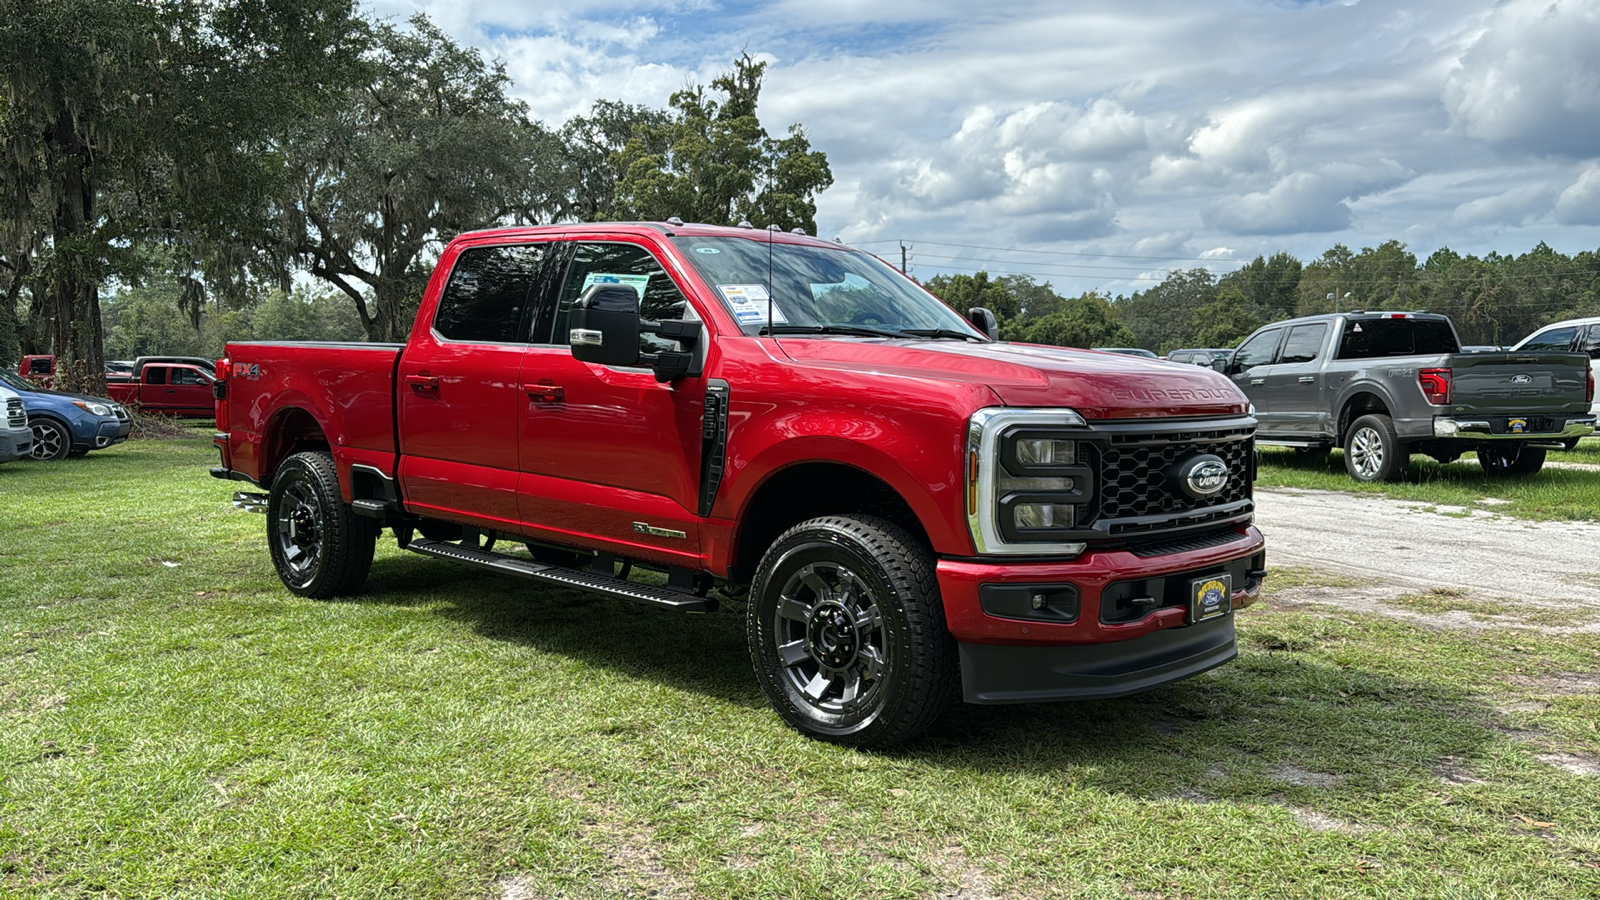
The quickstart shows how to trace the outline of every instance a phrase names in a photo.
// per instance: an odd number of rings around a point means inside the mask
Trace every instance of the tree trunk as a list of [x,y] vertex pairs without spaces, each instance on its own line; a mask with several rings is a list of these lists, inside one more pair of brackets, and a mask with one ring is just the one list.
[[51,343],[56,362],[53,388],[102,395],[106,394],[98,287],[90,229],[94,214],[94,190],[89,173],[90,151],[65,116],[52,129],[51,138],[57,150],[60,167],[56,210],[52,225],[54,265],[47,302],[50,317]]

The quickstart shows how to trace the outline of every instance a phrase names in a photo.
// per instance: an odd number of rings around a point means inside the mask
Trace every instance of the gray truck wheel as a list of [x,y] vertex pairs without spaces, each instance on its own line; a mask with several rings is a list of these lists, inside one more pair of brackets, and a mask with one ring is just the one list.
[[943,712],[955,691],[956,647],[947,630],[931,553],[902,528],[872,516],[842,515],[807,520],[782,534],[766,552],[754,578],[747,615],[749,648],[757,678],[773,706],[787,723],[808,736],[857,747],[886,747],[922,733]]
[[1409,467],[1409,449],[1398,438],[1389,415],[1371,414],[1356,419],[1347,432],[1344,449],[1345,466],[1349,475],[1359,482],[1387,482],[1399,480]]
[[281,581],[293,594],[320,599],[355,592],[364,581],[372,564],[378,527],[374,520],[355,515],[342,499],[333,458],[328,452],[304,452],[289,457],[277,470],[268,499],[268,541],[271,558]]
[[1477,453],[1479,461],[1486,475],[1498,477],[1521,475],[1530,475],[1539,472],[1545,461],[1547,452],[1544,448],[1532,447],[1516,443],[1509,444],[1498,443],[1481,445]]

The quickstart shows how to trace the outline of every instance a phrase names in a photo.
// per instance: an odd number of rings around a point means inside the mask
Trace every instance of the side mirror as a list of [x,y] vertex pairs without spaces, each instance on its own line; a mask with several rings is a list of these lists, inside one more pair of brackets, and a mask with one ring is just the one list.
[[573,304],[569,319],[569,341],[573,357],[581,361],[620,367],[640,365],[639,337],[640,333],[639,295],[632,286],[598,284],[591,287]]
[[976,327],[994,341],[999,341],[999,325],[997,317],[990,309],[983,307],[975,307],[968,310],[968,320]]
[[1231,367],[1231,357],[1218,357],[1211,360],[1211,368],[1215,371],[1224,374],[1228,374]]

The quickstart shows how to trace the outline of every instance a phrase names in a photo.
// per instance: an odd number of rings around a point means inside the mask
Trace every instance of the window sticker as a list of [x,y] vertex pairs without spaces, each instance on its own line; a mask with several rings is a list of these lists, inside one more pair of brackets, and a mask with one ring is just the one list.
[[717,289],[727,303],[740,325],[768,325],[769,302],[773,324],[785,324],[788,320],[776,303],[770,301],[770,295],[765,285],[761,284],[717,285]]
[[587,274],[580,289],[580,295],[594,285],[599,284],[621,284],[634,288],[642,302],[644,294],[651,276],[647,275],[625,274],[616,274],[593,272]]

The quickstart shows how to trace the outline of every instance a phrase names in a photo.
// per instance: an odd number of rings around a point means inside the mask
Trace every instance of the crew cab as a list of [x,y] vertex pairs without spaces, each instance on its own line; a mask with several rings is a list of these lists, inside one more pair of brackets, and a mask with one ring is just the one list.
[[213,386],[215,379],[214,371],[206,371],[196,364],[187,362],[145,362],[136,366],[125,381],[107,376],[107,390],[111,397],[142,412],[208,418],[214,414]]
[[1506,351],[1463,353],[1452,322],[1443,315],[1407,312],[1355,312],[1298,318],[1266,325],[1248,337],[1220,367],[1253,402],[1259,422],[1259,443],[1315,449],[1343,446],[1346,470],[1356,481],[1397,481],[1407,470],[1411,452],[1422,452],[1445,464],[1474,449],[1485,472],[1492,475],[1531,474],[1542,468],[1547,450],[1594,431],[1596,420],[1590,409],[1596,386],[1586,358],[1578,353]]
[[496,229],[459,236],[441,254],[406,344],[231,343],[217,366],[217,476],[265,488],[235,493],[235,505],[267,514],[266,545],[284,586],[302,596],[325,597],[359,590],[383,528],[406,550],[531,580],[685,612],[712,612],[726,598],[746,599],[745,623],[755,677],[784,721],[810,736],[857,746],[889,746],[921,732],[956,695],[976,704],[1122,696],[1202,672],[1236,656],[1233,610],[1256,599],[1265,570],[1264,540],[1253,523],[1253,424],[1244,396],[1215,372],[1152,360],[993,341],[987,309],[962,316],[872,255],[801,234],[665,222]]

